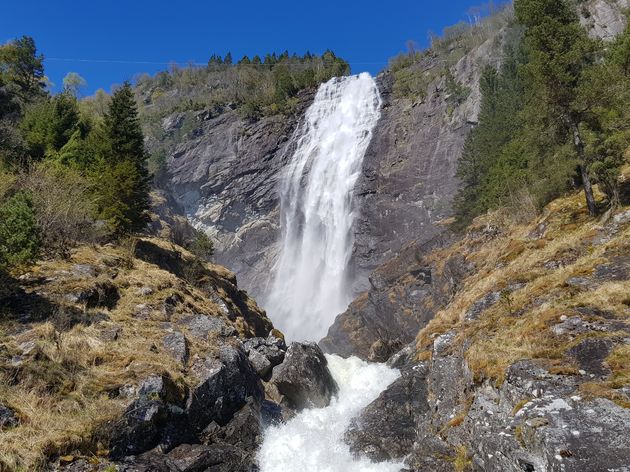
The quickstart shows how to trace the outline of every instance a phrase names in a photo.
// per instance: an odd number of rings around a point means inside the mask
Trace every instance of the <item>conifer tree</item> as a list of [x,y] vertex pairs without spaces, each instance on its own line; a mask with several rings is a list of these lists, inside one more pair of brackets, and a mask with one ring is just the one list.
[[108,112],[105,116],[102,148],[100,152],[102,157],[102,176],[99,180],[98,188],[100,213],[102,218],[109,222],[116,234],[124,234],[142,229],[147,221],[146,211],[149,207],[149,178],[147,168],[147,154],[144,147],[144,140],[130,83],[126,83],[114,93]]
[[593,216],[597,211],[588,169],[591,160],[587,156],[583,137],[579,128],[584,119],[583,111],[575,105],[578,88],[585,70],[593,60],[596,49],[596,43],[589,38],[585,29],[581,26],[573,3],[566,0],[516,0],[515,5],[516,16],[519,22],[526,27],[525,37],[529,50],[530,58],[527,69],[530,82],[532,113],[547,113],[549,118],[557,123],[557,146],[569,144],[573,147],[580,171],[588,209]]

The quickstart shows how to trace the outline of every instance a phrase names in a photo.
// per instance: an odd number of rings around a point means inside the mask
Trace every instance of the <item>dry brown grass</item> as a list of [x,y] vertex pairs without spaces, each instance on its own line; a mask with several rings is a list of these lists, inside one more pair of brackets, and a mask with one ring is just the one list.
[[[476,267],[476,273],[466,279],[452,302],[436,316],[419,334],[417,340],[418,358],[428,358],[433,341],[437,336],[456,328],[460,347],[465,341],[471,344],[464,355],[477,380],[492,379],[502,383],[508,365],[522,359],[542,359],[555,371],[567,375],[575,372],[574,366],[564,360],[566,350],[584,338],[557,337],[549,328],[560,321],[560,316],[577,314],[575,307],[586,306],[613,311],[618,318],[628,318],[629,280],[603,283],[591,290],[582,291],[565,283],[570,277],[590,276],[597,265],[607,262],[609,254],[627,253],[630,243],[630,228],[624,228],[605,244],[593,245],[590,241],[603,230],[600,223],[589,218],[584,208],[583,195],[578,194],[552,202],[539,218],[531,224],[517,224],[502,212],[496,212],[476,220],[467,237],[448,248],[440,250],[428,257],[435,261],[443,261],[455,254],[463,256]],[[485,311],[477,321],[464,321],[464,315],[474,303],[490,292],[500,292],[514,282],[526,283],[524,288],[514,291]],[[540,224],[546,227],[543,239],[537,239],[530,236]],[[488,238],[479,235],[488,227],[496,228],[499,235]],[[559,267],[548,266],[549,261],[564,261]]]
[[[27,291],[36,291],[62,308],[73,306],[66,294],[79,292],[93,286],[96,281],[107,280],[116,286],[120,297],[114,309],[73,307],[89,317],[104,313],[109,320],[89,326],[81,323],[61,328],[51,319],[28,323],[26,327],[10,320],[0,321],[0,401],[16,411],[20,419],[19,427],[0,431],[0,471],[39,471],[50,455],[71,454],[97,455],[106,445],[108,425],[120,415],[131,400],[117,396],[118,389],[125,385],[136,385],[150,375],[163,374],[170,376],[182,390],[196,382],[184,367],[165,353],[162,343],[164,332],[163,322],[175,322],[191,313],[222,317],[227,324],[233,324],[207,292],[158,267],[134,258],[130,260],[131,248],[108,246],[96,248],[83,246],[74,250],[68,260],[53,260],[42,262],[31,268],[31,274],[40,278],[36,285],[28,287]],[[190,357],[203,356],[216,352],[217,342],[213,339],[199,340],[189,336]],[[9,365],[9,358],[21,352],[17,345],[30,341],[36,345],[22,365],[16,368]],[[72,269],[75,264],[90,264],[102,272],[95,278],[73,276]],[[234,281],[234,275],[222,267],[210,264],[205,267],[214,278]],[[100,334],[103,327],[115,325],[121,329],[117,340],[109,341]],[[178,250],[185,261],[192,261],[194,256],[181,248],[152,238],[151,243]],[[165,298],[177,294],[182,301],[168,314],[162,309]],[[151,307],[148,319],[141,319],[135,316],[136,307],[141,304]],[[246,321],[240,318],[237,328],[241,333],[252,332]],[[149,287],[152,293],[143,295],[139,289]],[[218,297],[227,297],[222,287],[217,290]],[[257,309],[254,301],[245,300],[252,309]]]

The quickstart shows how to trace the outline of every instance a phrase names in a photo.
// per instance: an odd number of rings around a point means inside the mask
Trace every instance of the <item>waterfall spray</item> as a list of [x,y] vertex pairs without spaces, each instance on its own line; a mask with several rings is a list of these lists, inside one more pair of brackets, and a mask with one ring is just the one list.
[[320,86],[314,101],[294,136],[294,154],[283,178],[280,191],[282,236],[281,250],[269,296],[265,304],[276,325],[292,340],[317,340],[323,337],[337,314],[346,309],[351,297],[347,270],[353,246],[352,229],[356,211],[353,202],[353,190],[361,170],[362,161],[380,114],[381,101],[375,81],[368,73],[355,76],[335,78]]

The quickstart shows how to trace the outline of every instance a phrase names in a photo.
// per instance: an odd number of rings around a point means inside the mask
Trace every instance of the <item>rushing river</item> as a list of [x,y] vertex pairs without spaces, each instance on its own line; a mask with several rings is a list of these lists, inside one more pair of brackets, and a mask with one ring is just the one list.
[[352,419],[359,414],[361,410],[375,399],[392,382],[397,378],[398,372],[381,364],[369,364],[356,358],[344,359],[337,356],[327,355],[329,367],[340,389],[337,397],[327,408],[305,410],[285,424],[267,429],[264,442],[258,457],[262,472],[397,472],[402,468],[402,464],[386,463],[373,464],[367,459],[355,458],[343,440],[343,436]]

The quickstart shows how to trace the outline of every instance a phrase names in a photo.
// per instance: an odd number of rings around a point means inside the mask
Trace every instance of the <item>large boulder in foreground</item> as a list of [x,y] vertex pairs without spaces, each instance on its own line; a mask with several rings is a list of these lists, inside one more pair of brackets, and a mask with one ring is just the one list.
[[263,389],[259,378],[241,347],[225,346],[220,347],[219,358],[201,360],[193,366],[193,371],[199,379],[198,385],[192,389],[185,406],[191,425],[196,432],[200,432],[213,421],[222,426],[228,423],[234,414],[244,406],[250,398],[259,404],[263,398]]
[[282,403],[293,410],[298,411],[307,408],[322,408],[328,405],[331,399],[338,391],[338,387],[328,368],[327,361],[321,349],[314,343],[292,343],[287,350],[284,362],[274,369],[271,381],[283,397]]

